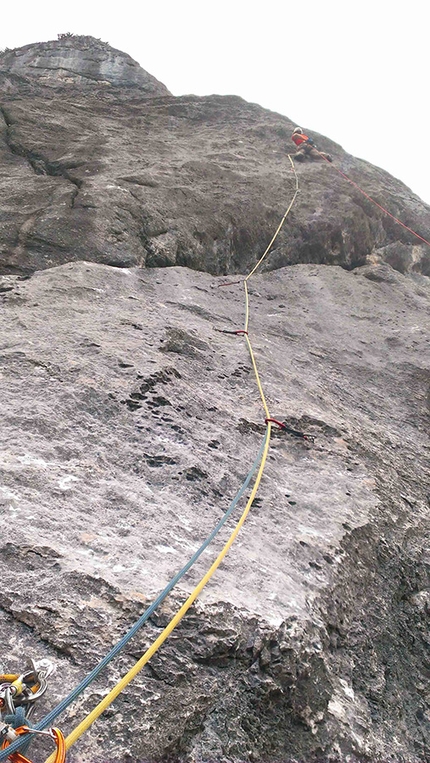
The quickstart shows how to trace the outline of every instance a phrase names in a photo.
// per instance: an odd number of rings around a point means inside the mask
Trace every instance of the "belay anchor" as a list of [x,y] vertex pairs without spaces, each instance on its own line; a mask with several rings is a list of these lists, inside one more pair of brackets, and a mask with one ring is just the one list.
[[[0,674],[0,743],[3,750],[22,736],[29,735],[29,740],[23,743],[23,748],[26,748],[33,734],[42,734],[48,736],[55,741],[57,749],[55,763],[64,763],[66,752],[64,738],[60,730],[55,728],[44,731],[37,731],[29,726],[29,719],[34,711],[36,701],[46,692],[49,677],[54,671],[54,664],[46,658],[38,661],[30,660],[27,669],[21,674]],[[8,759],[15,763],[32,763],[19,751],[11,753]]]

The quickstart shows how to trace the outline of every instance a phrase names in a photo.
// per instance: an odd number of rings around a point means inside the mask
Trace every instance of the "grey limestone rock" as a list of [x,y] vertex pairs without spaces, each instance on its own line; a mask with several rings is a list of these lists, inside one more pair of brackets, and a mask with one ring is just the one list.
[[[293,180],[286,154],[291,121],[234,97],[172,97],[102,42],[68,38],[2,54],[0,140],[1,227],[0,324],[0,625],[2,669],[20,673],[26,656],[52,659],[57,669],[34,713],[38,721],[108,652],[208,535],[238,490],[257,454],[265,429],[263,410],[243,337],[222,332],[243,328],[244,306],[241,279],[219,277],[226,273],[242,273],[260,257],[291,196]],[[186,617],[137,678],[69,752],[70,763],[183,761],[187,763],[364,763],[428,763],[430,746],[429,643],[429,301],[428,252],[320,163],[299,165],[300,197],[263,271],[250,280],[250,335],[271,414],[310,439],[274,430],[263,481],[235,545]],[[232,528],[233,520],[121,654],[57,723],[67,734],[145,651],[207,570]],[[407,224],[429,237],[428,207],[387,173],[349,156],[322,136],[321,148]],[[64,63],[74,60],[74,76],[66,76]],[[39,740],[34,759],[48,749]]]
[[59,36],[59,40],[35,44],[31,44],[21,48],[3,52],[1,56],[1,68],[3,72],[21,77],[43,86],[56,89],[69,85],[78,85],[80,89],[97,85],[130,87],[138,86],[140,91],[150,96],[170,95],[168,89],[145,70],[128,55],[93,37],[65,34]]

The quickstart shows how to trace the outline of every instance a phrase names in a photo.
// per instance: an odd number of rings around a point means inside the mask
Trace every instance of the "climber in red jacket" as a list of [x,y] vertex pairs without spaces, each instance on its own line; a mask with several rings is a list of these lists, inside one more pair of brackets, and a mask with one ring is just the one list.
[[300,161],[303,161],[307,158],[314,159],[318,159],[322,158],[326,159],[330,162],[333,162],[332,158],[329,154],[316,150],[313,140],[303,133],[303,131],[300,127],[296,127],[293,131],[291,138],[297,147],[294,158]]

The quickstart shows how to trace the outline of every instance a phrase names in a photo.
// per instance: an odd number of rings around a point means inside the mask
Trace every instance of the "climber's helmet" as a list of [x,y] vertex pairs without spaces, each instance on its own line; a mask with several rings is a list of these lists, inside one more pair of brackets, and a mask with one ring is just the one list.
[[303,131],[300,127],[296,127],[293,131],[293,134],[302,134],[303,132]]

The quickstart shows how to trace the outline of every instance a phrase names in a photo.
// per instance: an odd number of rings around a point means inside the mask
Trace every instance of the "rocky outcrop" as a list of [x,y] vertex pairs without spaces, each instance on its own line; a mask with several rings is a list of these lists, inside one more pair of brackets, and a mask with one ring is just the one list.
[[[294,180],[287,154],[294,147],[290,140],[292,121],[234,96],[174,97],[127,56],[100,43],[66,39],[7,52],[0,56],[0,190],[2,201],[0,273],[27,273],[80,258],[121,267],[182,265],[216,274],[245,272],[260,256],[293,195]],[[295,263],[325,263],[350,268],[365,264],[368,258],[398,263],[402,272],[430,272],[429,248],[395,223],[324,162],[298,164],[301,203],[296,205],[273,250],[268,267],[276,268]],[[339,145],[314,134],[321,148],[333,154],[334,163],[380,203],[425,238],[430,239],[430,208],[391,175],[345,153]],[[393,254],[400,241],[402,254]]]
[[168,89],[145,70],[128,55],[93,37],[64,34],[56,41],[28,45],[17,49],[4,51],[1,55],[1,69],[3,73],[24,79],[37,89],[38,85],[56,90],[71,85],[77,85],[80,91],[85,91],[86,87],[93,88],[98,85],[128,88],[138,86],[140,93],[151,97],[169,95]]
[[[0,616],[3,670],[22,672],[24,655],[52,659],[57,668],[32,720],[39,720],[105,655],[197,548],[229,505],[254,460],[265,430],[264,418],[244,339],[228,333],[244,326],[243,290],[240,282],[221,288],[219,274],[244,272],[262,254],[291,197],[295,181],[287,158],[291,121],[235,97],[174,97],[126,56],[94,39],[66,38],[1,54],[0,185],[1,307]],[[429,298],[429,252],[323,163],[298,165],[300,195],[262,273],[249,280],[251,336],[270,412],[310,439],[274,430],[264,479],[237,542],[190,612],[139,676],[69,752],[70,762],[125,761],[360,763],[429,763],[428,627],[430,582],[428,552]],[[144,652],[207,569],[228,535],[228,527],[115,661],[57,722],[68,733]],[[322,135],[318,144],[334,155],[335,163],[409,226],[430,237],[428,207],[389,174],[347,155]]]

